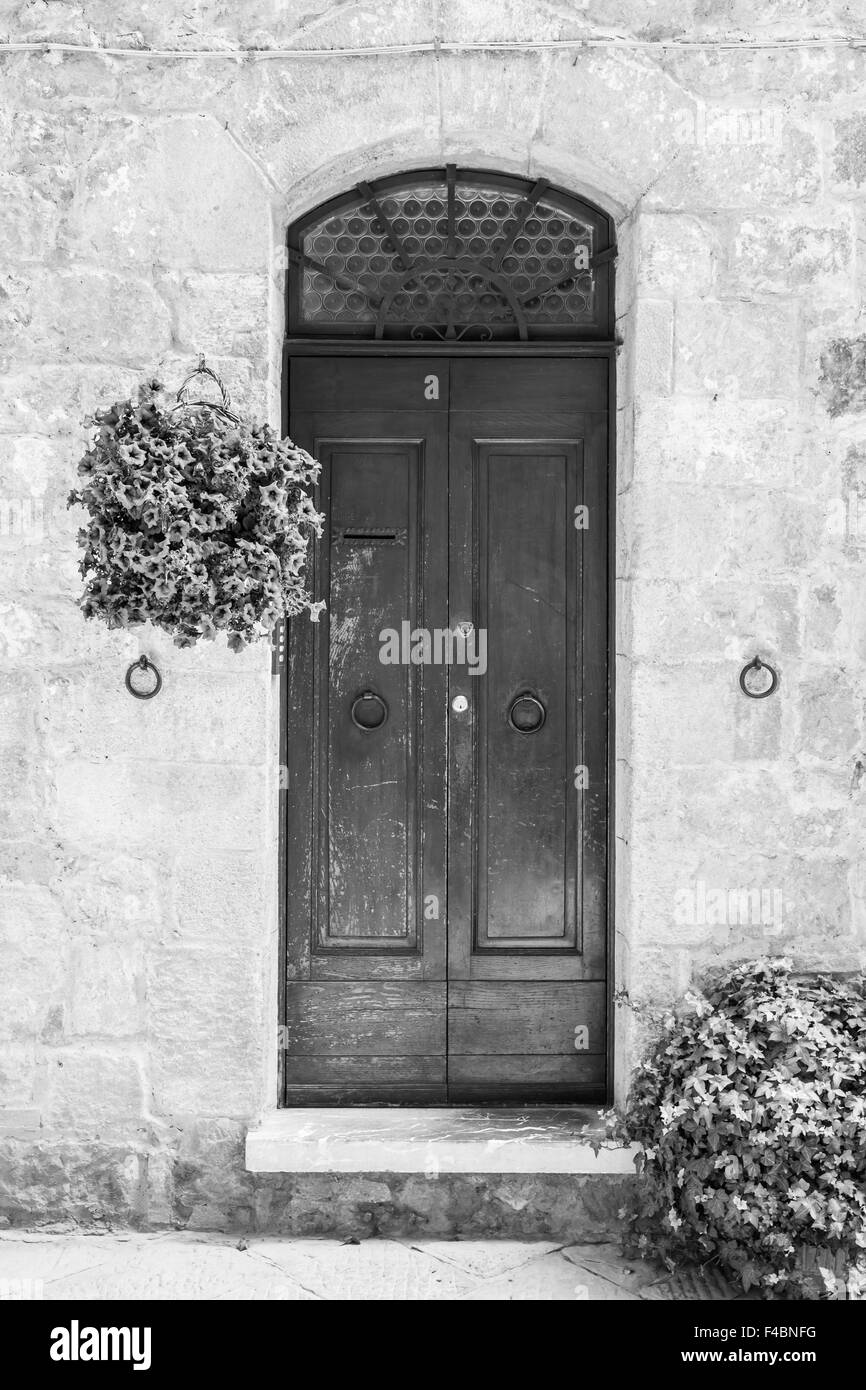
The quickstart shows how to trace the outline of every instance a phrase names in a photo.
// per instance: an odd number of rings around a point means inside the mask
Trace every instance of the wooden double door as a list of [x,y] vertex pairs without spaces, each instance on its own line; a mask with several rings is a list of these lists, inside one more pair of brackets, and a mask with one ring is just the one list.
[[294,358],[290,376],[290,434],[322,462],[319,504],[328,521],[312,562],[316,595],[328,604],[317,625],[301,619],[290,626],[286,707],[286,940],[284,1095],[286,1104],[574,1102],[605,1098],[608,701],[607,485],[608,363],[605,358],[335,357]]

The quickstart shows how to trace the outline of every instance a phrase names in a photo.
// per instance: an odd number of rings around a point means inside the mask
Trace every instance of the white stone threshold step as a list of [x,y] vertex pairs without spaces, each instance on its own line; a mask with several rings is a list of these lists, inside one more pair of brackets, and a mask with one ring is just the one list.
[[394,1108],[299,1108],[270,1111],[246,1137],[246,1168],[253,1172],[290,1173],[422,1173],[426,1175],[470,1173],[487,1174],[635,1174],[633,1158],[638,1146],[622,1147],[603,1140],[597,1111],[578,1107],[504,1109]]

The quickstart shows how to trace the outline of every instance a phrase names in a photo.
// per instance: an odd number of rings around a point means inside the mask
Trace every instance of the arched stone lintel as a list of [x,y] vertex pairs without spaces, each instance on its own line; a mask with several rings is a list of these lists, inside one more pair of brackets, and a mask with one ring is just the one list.
[[371,182],[387,176],[451,162],[467,167],[478,167],[534,178],[544,177],[577,196],[584,197],[611,215],[618,224],[626,218],[631,204],[631,190],[622,188],[614,171],[601,169],[582,157],[579,151],[569,151],[556,147],[529,145],[519,149],[497,132],[474,131],[470,140],[449,140],[446,148],[420,131],[416,135],[409,134],[373,145],[365,143],[314,169],[288,189],[279,213],[285,227],[318,205],[354,186],[360,180]]

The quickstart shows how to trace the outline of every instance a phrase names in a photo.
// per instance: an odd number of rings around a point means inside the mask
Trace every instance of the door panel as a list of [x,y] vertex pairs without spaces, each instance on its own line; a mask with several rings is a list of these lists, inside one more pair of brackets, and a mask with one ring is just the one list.
[[415,1056],[443,1058],[445,1048],[444,1021],[444,987],[440,984],[372,981],[362,983],[334,982],[294,985],[290,987],[287,1017],[289,1047],[293,1057],[319,1058],[325,1056],[339,1058],[347,1054],[356,1059],[369,1058],[371,1064],[380,1057],[390,1056],[405,1059]]
[[[529,983],[510,981],[452,981],[449,987],[448,1046],[449,1097],[452,1101],[497,1098],[504,1100],[580,1100],[603,1094],[605,1065],[604,1049],[583,1050],[583,1041],[603,1038],[606,1003],[604,983],[546,981]],[[586,1028],[586,1037],[577,1030]]]
[[577,844],[575,834],[575,800],[567,773],[573,738],[574,665],[577,647],[574,548],[563,520],[572,514],[579,490],[580,441],[549,444],[479,443],[473,449],[477,505],[478,622],[488,633],[488,668],[485,680],[475,688],[478,713],[476,808],[478,859],[476,950],[528,947],[558,949],[576,944]]
[[[365,359],[301,359],[292,364],[291,433],[324,463],[319,502],[329,521],[314,558],[316,590],[329,606],[319,625],[293,623],[289,651],[287,941],[285,1096],[288,1103],[590,1100],[604,1098],[607,745],[607,362],[602,360]],[[381,663],[383,631],[453,629],[466,620],[486,637],[486,666],[423,664]],[[574,525],[578,507],[588,508],[588,527]],[[458,694],[467,699],[464,713],[450,705]]]
[[[330,465],[331,526],[326,565],[329,570],[330,662],[321,697],[328,709],[327,769],[328,815],[320,819],[319,852],[323,883],[317,912],[319,942],[335,947],[365,945],[385,951],[417,948],[420,839],[417,802],[420,783],[411,766],[420,740],[420,684],[417,667],[380,665],[378,632],[409,617],[414,628],[421,620],[417,547],[424,530],[422,444],[367,440],[358,442],[320,440],[318,447]],[[383,718],[380,728],[359,727],[359,721],[374,722]],[[384,706],[362,695],[371,690]]]
[[[290,1102],[353,1099],[444,1100],[446,1092],[445,684],[443,668],[380,662],[381,632],[447,622],[447,398],[426,400],[423,387],[428,364],[303,362],[293,366],[293,436],[323,462],[319,504],[329,520],[314,557],[316,595],[328,603],[319,624],[293,623],[289,647],[289,788],[292,832],[289,837],[286,1096]],[[437,916],[425,918],[424,897],[440,900]]]
[[[461,361],[452,365],[450,428],[450,620],[468,618],[487,631],[488,666],[483,679],[452,670],[451,689],[467,695],[467,712],[451,718],[449,766],[449,1076],[451,1100],[489,1092],[507,1098],[535,1096],[579,1100],[603,1094],[605,1049],[605,874],[607,757],[606,608],[607,524],[606,384],[602,362],[551,361],[543,364]],[[575,525],[577,507],[587,507],[588,527]]]

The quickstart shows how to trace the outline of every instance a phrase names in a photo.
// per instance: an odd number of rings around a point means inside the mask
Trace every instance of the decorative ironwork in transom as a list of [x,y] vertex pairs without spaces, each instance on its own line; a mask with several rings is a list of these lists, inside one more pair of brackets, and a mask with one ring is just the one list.
[[612,269],[615,252],[613,223],[603,211],[546,183],[448,166],[357,185],[356,189],[316,209],[294,225],[289,234],[290,284],[289,329],[292,334],[459,341],[610,338],[612,330]]

